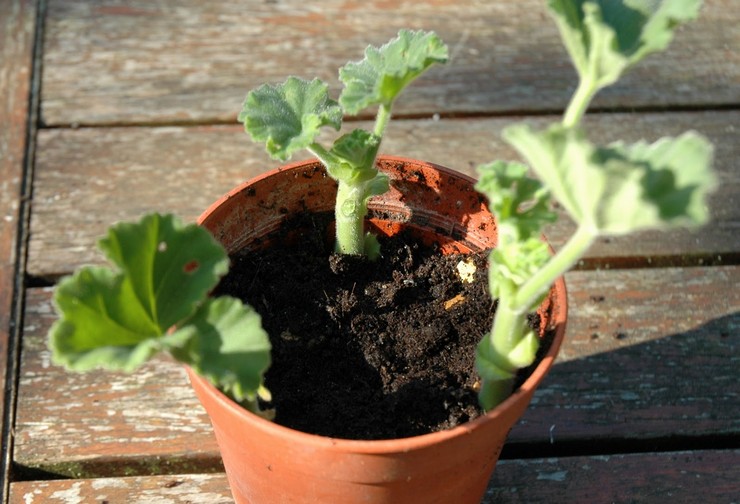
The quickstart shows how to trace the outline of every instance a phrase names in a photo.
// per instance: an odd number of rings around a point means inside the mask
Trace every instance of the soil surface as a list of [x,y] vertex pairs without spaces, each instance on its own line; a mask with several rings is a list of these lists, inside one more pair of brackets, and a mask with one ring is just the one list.
[[[264,379],[272,394],[277,423],[301,431],[344,439],[382,439],[412,436],[453,427],[481,415],[476,396],[478,377],[474,368],[475,349],[482,336],[490,330],[495,306],[487,290],[486,254],[443,255],[404,236],[381,240],[383,256],[377,261],[334,254],[323,239],[305,240],[298,247],[273,244],[268,249],[232,257],[232,267],[216,293],[233,295],[252,305],[259,312],[272,343],[272,364]],[[476,265],[473,283],[463,282],[456,267],[462,259]]]

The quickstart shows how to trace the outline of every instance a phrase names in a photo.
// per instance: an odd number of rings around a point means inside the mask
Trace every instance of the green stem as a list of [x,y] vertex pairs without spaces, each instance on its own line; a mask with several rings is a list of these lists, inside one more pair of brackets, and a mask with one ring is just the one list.
[[508,379],[488,380],[483,380],[478,395],[478,400],[479,404],[486,412],[491,410],[500,404],[510,396],[514,388],[514,376]]
[[384,104],[381,104],[378,109],[373,134],[379,138],[382,138],[386,128],[390,120],[391,116],[391,107]]
[[534,275],[520,287],[512,302],[512,307],[521,311],[527,311],[531,309],[538,298],[544,294],[556,280],[577,263],[597,237],[597,232],[584,226],[580,226],[574,234],[562,248]]
[[[526,312],[521,311],[509,306],[504,302],[504,298],[500,298],[491,334],[493,344],[497,353],[507,357],[521,340],[525,329]],[[507,364],[499,366],[514,373],[518,367]]]
[[314,141],[307,149],[313,155],[328,169],[330,168],[333,159],[330,153],[322,146]]
[[514,378],[518,368],[509,359],[511,352],[522,339],[525,330],[526,312],[514,310],[506,301],[513,297],[514,285],[508,283],[500,287],[506,292],[501,292],[491,332],[485,336],[479,345],[477,353],[477,366],[482,379],[481,388],[479,392],[479,404],[487,411],[493,409],[510,395],[513,389]]
[[593,97],[599,89],[594,85],[594,80],[587,78],[581,78],[579,85],[567,108],[562,121],[563,126],[570,128],[574,127],[579,123],[586,111]]
[[[364,217],[367,212],[365,202],[364,185],[352,186],[338,179],[338,187],[335,205],[336,235],[336,249],[338,253],[354,255],[364,255]],[[331,174],[332,163],[337,162],[332,154],[317,143],[313,143],[308,149],[311,153],[317,157]]]
[[339,181],[335,208],[336,230],[336,248],[338,253],[353,255],[364,255],[365,251],[364,226],[364,218],[367,213],[366,198],[364,185],[355,186]]
[[[517,311],[506,305],[502,296],[497,307],[492,330],[479,345],[477,363],[482,380],[481,388],[479,392],[479,404],[488,412],[506,399],[512,392],[518,367],[510,361],[510,356],[515,347],[522,341],[526,327],[526,313]],[[494,372],[490,372],[493,368]]]
[[[566,244],[540,270],[518,289],[513,286],[507,287],[500,294],[492,331],[486,338],[490,339],[479,348],[479,357],[483,368],[479,367],[483,382],[479,395],[479,401],[484,410],[490,410],[499,404],[509,396],[512,390],[514,377],[518,368],[526,365],[521,357],[525,354],[533,358],[536,352],[536,343],[518,348],[524,342],[527,332],[526,317],[540,297],[547,291],[555,280],[571,268],[583,255],[598,235],[589,228],[581,226]],[[488,378],[484,377],[486,364],[498,371]],[[526,353],[519,352],[522,348],[527,348]]]

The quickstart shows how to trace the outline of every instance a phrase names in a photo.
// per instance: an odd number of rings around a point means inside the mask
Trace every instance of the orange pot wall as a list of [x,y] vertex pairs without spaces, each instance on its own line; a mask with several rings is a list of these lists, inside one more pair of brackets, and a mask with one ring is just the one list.
[[[478,419],[453,429],[410,438],[376,441],[341,440],[312,435],[286,428],[265,420],[241,408],[192,371],[188,370],[193,387],[211,419],[236,504],[320,503],[325,504],[478,504],[482,498],[508,432],[523,414],[536,388],[551,366],[564,336],[567,311],[565,284],[560,278],[539,310],[545,321],[544,327],[555,327],[556,337],[547,355],[521,387],[501,405]],[[496,226],[482,198],[473,188],[474,179],[445,168],[420,161],[385,156],[380,158],[380,168],[391,177],[391,191],[370,201],[370,225],[376,232],[391,235],[408,227],[424,241],[441,245],[443,252],[482,250],[496,245]],[[198,220],[232,253],[245,247],[266,246],[263,237],[279,227],[294,212],[333,212],[336,185],[317,162],[303,162],[277,169],[239,186],[209,208]]]

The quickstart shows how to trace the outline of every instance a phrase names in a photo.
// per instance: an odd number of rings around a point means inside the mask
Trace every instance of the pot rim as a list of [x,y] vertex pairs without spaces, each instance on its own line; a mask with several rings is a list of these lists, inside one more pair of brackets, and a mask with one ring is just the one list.
[[[507,399],[492,410],[470,421],[449,429],[409,437],[374,440],[364,440],[337,438],[308,433],[280,425],[247,410],[231,399],[188,366],[184,366],[192,382],[196,382],[210,392],[214,399],[233,414],[243,417],[256,427],[267,432],[305,444],[313,445],[324,449],[333,447],[337,449],[374,454],[415,450],[460,436],[468,435],[489,422],[503,415],[506,409],[513,408],[522,400],[528,402],[527,396],[534,391],[552,366],[564,338],[567,319],[567,293],[564,277],[559,277],[552,288],[557,301],[554,305],[550,325],[554,327],[555,334],[548,350],[539,363],[523,383]],[[276,173],[320,163],[317,159],[308,159],[287,164],[265,172],[237,186],[208,207],[197,220],[199,224],[218,207],[250,185]],[[466,179],[474,183],[475,179],[467,175],[443,166],[428,162],[399,156],[381,155],[377,159],[386,161],[427,165],[453,176]]]

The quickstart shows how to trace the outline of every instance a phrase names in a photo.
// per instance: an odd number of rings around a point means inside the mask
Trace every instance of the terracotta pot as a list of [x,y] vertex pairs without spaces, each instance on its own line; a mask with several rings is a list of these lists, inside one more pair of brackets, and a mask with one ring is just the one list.
[[[189,369],[190,380],[199,398],[211,418],[234,498],[238,504],[314,503],[331,504],[388,503],[473,504],[481,501],[509,430],[526,410],[534,391],[551,366],[564,336],[567,311],[565,284],[561,278],[539,310],[547,327],[555,328],[556,336],[548,352],[522,386],[499,407],[472,421],[452,429],[409,438],[373,441],[335,439],[300,432],[273,423],[247,412]],[[379,160],[381,169],[391,177],[391,191],[370,201],[370,224],[377,232],[391,235],[407,227],[428,243],[438,243],[444,252],[482,250],[496,245],[496,227],[482,197],[473,189],[474,179],[448,169],[420,161],[385,156]],[[265,238],[295,212],[333,212],[336,185],[317,162],[303,162],[280,168],[239,186],[209,208],[199,219],[232,253],[246,247],[266,246]]]

